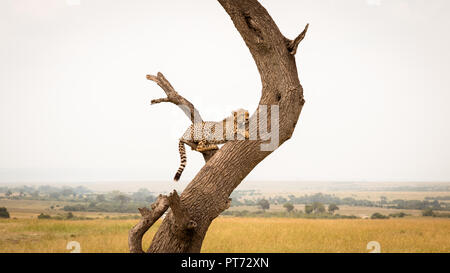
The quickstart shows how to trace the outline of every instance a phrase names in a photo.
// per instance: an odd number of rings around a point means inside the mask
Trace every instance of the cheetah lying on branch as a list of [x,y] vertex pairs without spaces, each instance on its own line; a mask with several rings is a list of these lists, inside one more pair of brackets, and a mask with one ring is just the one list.
[[224,144],[227,142],[237,140],[244,140],[249,139],[248,122],[249,124],[249,114],[247,110],[239,109],[240,110],[233,111],[231,116],[219,122],[199,122],[192,125],[186,130],[179,142],[179,150],[181,161],[180,166],[174,178],[178,182],[186,166],[186,155],[185,144],[193,143],[197,145],[195,150],[199,152],[204,152],[219,149],[217,145]]

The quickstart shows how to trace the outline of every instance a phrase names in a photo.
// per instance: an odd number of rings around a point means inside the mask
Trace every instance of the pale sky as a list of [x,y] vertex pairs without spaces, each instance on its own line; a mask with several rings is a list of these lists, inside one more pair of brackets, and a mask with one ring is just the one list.
[[[178,140],[189,125],[189,121],[178,108],[170,104],[150,106],[150,100],[163,97],[164,93],[157,85],[145,79],[145,75],[163,72],[177,90],[196,105],[206,120],[221,120],[233,110],[243,108],[254,111],[260,98],[261,85],[259,75],[250,53],[222,7],[215,0],[81,0],[79,5],[68,5],[66,0],[1,0],[0,9],[0,182],[131,180],[171,180],[179,165]],[[286,36],[293,39],[310,22],[310,29],[297,54],[300,81],[304,88],[306,103],[293,137],[265,160],[248,176],[246,180],[351,181],[450,181],[450,36],[450,0],[263,0],[263,4]],[[201,155],[188,150],[188,165],[181,179],[191,180],[203,164]]]

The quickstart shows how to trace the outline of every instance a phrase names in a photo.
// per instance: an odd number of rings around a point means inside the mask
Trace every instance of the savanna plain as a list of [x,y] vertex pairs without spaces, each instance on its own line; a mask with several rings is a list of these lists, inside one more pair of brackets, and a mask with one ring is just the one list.
[[[254,194],[255,204],[245,200],[247,193],[242,193],[241,201],[230,208],[229,213],[221,216],[214,220],[204,241],[202,253],[276,253],[321,253],[325,252],[340,253],[366,253],[371,251],[368,247],[369,242],[378,242],[382,253],[450,253],[450,218],[433,215],[426,215],[422,209],[402,209],[389,207],[397,198],[429,200],[429,204],[445,206],[449,192],[440,191],[432,192],[415,191],[410,193],[399,191],[361,191],[355,197],[357,201],[363,197],[376,203],[381,195],[388,205],[373,206],[369,207],[341,204],[336,212],[318,214],[314,217],[314,211],[306,214],[308,204],[299,204],[303,199],[288,197],[286,203],[294,203],[290,213],[286,212],[288,206],[280,201],[276,205],[275,196]],[[0,253],[69,253],[72,249],[67,247],[68,243],[74,241],[78,242],[83,253],[128,253],[128,232],[138,221],[139,215],[135,213],[119,212],[72,211],[69,217],[59,217],[67,214],[67,205],[82,204],[81,199],[76,201],[28,200],[13,198],[14,194],[7,198],[3,195],[0,199],[0,207],[8,208],[9,218],[0,218]],[[150,244],[151,240],[161,223],[160,219],[144,237],[143,245],[145,250]],[[270,201],[270,208],[262,209],[257,206],[262,197]],[[348,196],[344,191],[331,195],[341,203],[339,196]],[[392,216],[379,219],[370,216],[377,213]],[[441,203],[432,200],[431,196],[442,199]],[[348,219],[338,215],[357,216]],[[47,213],[49,217],[41,217]],[[310,194],[308,198],[316,196]]]

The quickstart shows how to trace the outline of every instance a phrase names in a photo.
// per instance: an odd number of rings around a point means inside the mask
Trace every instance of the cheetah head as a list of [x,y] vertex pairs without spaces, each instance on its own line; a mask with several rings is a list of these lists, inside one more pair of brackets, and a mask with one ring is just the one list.
[[249,121],[249,113],[247,110],[243,109],[239,109],[237,110],[232,112],[234,117],[234,119],[237,124],[239,128],[245,127],[246,123],[247,125]]

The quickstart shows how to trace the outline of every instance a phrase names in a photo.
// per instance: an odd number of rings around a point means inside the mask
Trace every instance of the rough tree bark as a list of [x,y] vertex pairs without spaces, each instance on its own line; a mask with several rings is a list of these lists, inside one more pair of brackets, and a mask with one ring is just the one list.
[[[140,209],[143,219],[130,231],[129,238],[130,252],[143,252],[141,244],[143,235],[154,222],[169,208],[171,208],[154,237],[147,252],[156,253],[186,253],[200,252],[203,240],[212,221],[230,206],[231,199],[229,197],[233,191],[254,168],[272,152],[262,151],[260,145],[266,141],[258,140],[235,141],[227,143],[219,150],[203,154],[205,159],[206,163],[180,196],[175,191],[169,196],[161,196],[156,203],[152,205],[152,210]],[[291,138],[297,123],[304,104],[303,89],[299,81],[295,58],[299,44],[303,39],[308,29],[308,25],[296,39],[291,40],[283,36],[279,29],[266,10],[257,0],[217,0],[228,14],[247,45],[255,61],[261,77],[262,85],[262,94],[257,111],[252,115],[250,119],[258,119],[258,109],[262,106],[279,105],[279,145]],[[193,113],[199,113],[190,102],[178,94],[163,75],[160,73],[156,76],[147,76],[148,79],[154,81],[165,91],[167,98],[152,101],[152,104],[164,102],[170,102],[179,106],[193,122]],[[190,143],[191,147],[195,148],[195,143]],[[270,117],[268,121],[270,127]]]

